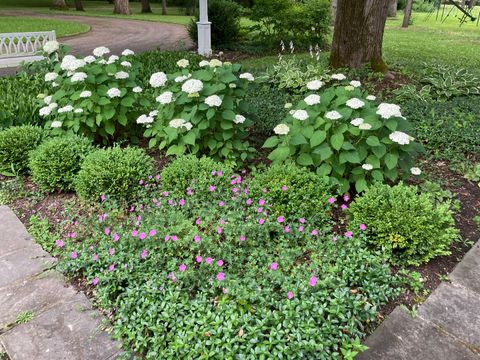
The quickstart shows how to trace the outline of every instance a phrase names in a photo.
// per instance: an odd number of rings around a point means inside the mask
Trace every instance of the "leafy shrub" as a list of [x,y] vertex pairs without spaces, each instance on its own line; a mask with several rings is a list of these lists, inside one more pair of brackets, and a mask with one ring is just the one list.
[[[214,46],[220,46],[230,44],[234,42],[238,39],[240,32],[240,21],[242,13],[242,7],[234,1],[228,0],[210,0],[208,3],[208,17],[211,24],[211,44]],[[199,15],[197,14],[196,18],[191,20],[188,26],[188,32],[191,39],[194,43],[197,43],[198,37],[197,23],[199,20]]]
[[66,56],[54,66],[54,71],[45,75],[45,81],[52,83],[53,91],[51,95],[44,94],[42,101],[43,106],[39,111],[40,115],[48,119],[44,126],[56,133],[64,132],[78,134],[106,142],[121,138],[136,137],[138,128],[135,123],[135,119],[142,108],[150,105],[145,97],[141,95],[142,89],[139,85],[138,75],[140,66],[133,56],[131,51],[125,50],[120,57],[112,54],[108,59],[103,57],[110,52],[107,48],[101,47],[94,49],[95,56],[89,56],[82,59],[78,59],[71,55]]
[[35,149],[40,143],[43,137],[43,129],[29,125],[23,125],[25,126],[12,127],[2,131],[0,131],[0,170],[11,170],[12,165],[16,173],[17,172],[22,173],[28,171],[28,160],[29,152]]
[[[162,92],[156,99],[159,104],[157,110],[149,114],[145,114],[138,118],[136,122],[145,124],[147,128],[144,133],[144,137],[151,138],[149,143],[150,147],[166,148],[166,155],[182,155],[187,153],[208,155],[216,160],[225,160],[234,161],[247,159],[255,149],[249,146],[247,128],[251,121],[240,114],[244,107],[244,98],[248,89],[249,82],[254,80],[252,75],[248,73],[240,73],[241,64],[222,63],[218,60],[214,59],[202,63],[203,69],[191,72],[188,68],[189,63],[181,60],[178,65],[184,69],[167,77],[164,73],[153,74],[151,82],[154,87],[162,87]],[[155,84],[158,77],[161,81]]]
[[[233,174],[232,170],[226,166],[207,157],[198,158],[192,154],[187,156],[181,156],[173,161],[164,168],[161,174],[162,187],[164,191],[171,192],[172,194],[181,195],[186,193],[186,189],[195,184],[198,189],[199,187],[199,182],[204,181],[209,182],[204,184],[204,191],[207,191],[208,185],[210,185],[212,176],[217,177],[219,172],[224,176],[229,177]],[[213,170],[215,173],[211,174]]]
[[285,216],[292,220],[297,220],[302,217],[310,219],[315,219],[320,223],[328,223],[330,216],[330,207],[327,199],[331,197],[332,189],[328,182],[328,179],[322,178],[315,174],[304,168],[300,168],[292,164],[285,165],[274,165],[266,169],[266,171],[256,174],[250,183],[249,188],[252,197],[257,198],[264,198],[268,203],[272,204],[271,211],[278,216]]
[[[403,119],[398,106],[393,104],[381,104],[377,107],[373,97],[360,89],[360,83],[352,80],[351,85],[334,85],[321,92],[321,97],[313,92],[297,104],[283,123],[274,128],[275,135],[265,141],[264,147],[275,148],[268,157],[276,164],[292,159],[299,165],[314,168],[319,176],[328,176],[332,184],[340,184],[340,192],[346,192],[351,184],[355,184],[356,191],[360,192],[366,189],[368,185],[376,181],[384,181],[385,177],[393,181],[400,176],[405,176],[410,173],[414,155],[421,149],[421,145],[415,142],[405,131],[409,130],[409,123]],[[312,89],[317,88],[323,83],[315,81],[306,85]],[[331,76],[341,79],[345,77],[341,74]]]
[[480,186],[480,164],[476,164],[476,165],[467,170],[467,171],[465,174],[465,178],[471,181],[478,183],[479,188]]
[[361,224],[366,224],[366,233],[368,241],[374,248],[383,250],[389,257],[391,262],[408,265],[418,265],[437,256],[450,254],[449,245],[460,236],[455,228],[455,222],[448,203],[434,205],[428,193],[417,195],[417,187],[400,184],[393,187],[382,184],[376,184],[368,189],[362,196],[356,198],[349,208],[349,213],[352,218],[351,225],[356,228]]
[[78,174],[75,184],[75,189],[80,198],[89,201],[94,201],[99,199],[103,194],[115,200],[133,202],[139,193],[138,182],[151,174],[153,170],[153,159],[145,153],[145,151],[139,148],[129,147],[123,149],[118,147],[96,150],[86,157]]
[[[100,304],[107,311],[114,309],[114,333],[119,337],[127,350],[146,359],[171,358],[201,358],[207,354],[213,358],[250,358],[254,353],[256,357],[326,359],[339,358],[341,352],[352,348],[365,333],[366,324],[376,319],[378,307],[399,293],[392,288],[398,284],[381,257],[364,247],[361,233],[352,238],[339,237],[336,242],[318,235],[319,228],[312,222],[307,221],[302,232],[297,222],[279,222],[276,216],[258,214],[257,207],[248,205],[249,195],[242,191],[232,198],[233,188],[245,186],[241,179],[231,186],[229,177],[222,176],[224,191],[209,192],[207,196],[194,185],[192,195],[183,197],[163,196],[156,186],[148,186],[150,200],[133,209],[129,216],[119,218],[90,216],[80,222],[93,233],[80,242],[65,238],[60,268],[69,273],[82,273],[93,285]],[[292,226],[289,233],[285,229],[286,224]],[[203,179],[198,184],[204,184],[209,180]],[[103,207],[98,214],[106,214]],[[258,198],[251,198],[257,204]]]
[[44,191],[66,190],[72,190],[74,181],[84,158],[93,151],[93,147],[89,138],[80,137],[71,135],[53,138],[45,141],[30,153],[29,162],[29,168],[32,176],[32,180]]

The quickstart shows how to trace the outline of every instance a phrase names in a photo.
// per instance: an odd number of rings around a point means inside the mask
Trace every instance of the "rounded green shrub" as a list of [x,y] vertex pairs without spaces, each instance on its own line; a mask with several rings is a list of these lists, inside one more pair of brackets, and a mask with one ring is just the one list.
[[274,165],[268,168],[266,171],[255,174],[249,185],[250,196],[257,202],[261,197],[269,204],[275,215],[297,220],[302,217],[314,220],[319,223],[324,223],[329,221],[330,206],[327,199],[332,196],[332,188],[327,179],[323,178],[304,168],[301,168],[289,163],[290,164]]
[[0,170],[10,170],[13,164],[14,171],[22,173],[28,171],[28,158],[30,151],[34,150],[41,142],[43,137],[43,131],[41,128],[29,125],[23,125],[25,126],[13,127],[0,131]]
[[53,138],[46,141],[41,144],[34,150],[30,153],[29,166],[33,181],[44,191],[67,190],[72,190],[74,181],[83,160],[94,148],[90,140],[86,138],[72,135]]
[[418,194],[417,187],[405,185],[401,183],[393,187],[378,183],[367,189],[363,195],[356,198],[349,208],[352,228],[357,228],[362,224],[366,225],[367,242],[375,248],[381,249],[389,256],[392,263],[410,265],[417,265],[428,261],[437,256],[449,254],[449,247],[453,241],[459,237],[458,231],[455,227],[455,223],[449,203],[434,203],[428,193]]
[[153,171],[154,160],[142,149],[133,147],[124,148],[116,147],[97,150],[88,155],[83,163],[75,183],[75,189],[78,195],[83,199],[89,201],[94,201],[105,195],[115,200],[130,202],[136,199],[141,189],[139,185],[139,181],[149,176]]
[[161,173],[162,186],[164,190],[176,194],[184,194],[188,187],[195,185],[196,189],[204,189],[206,192],[212,176],[218,177],[217,173],[223,176],[230,176],[234,173],[230,168],[219,162],[217,162],[207,157],[198,158],[193,155],[188,155],[179,157],[166,166]]

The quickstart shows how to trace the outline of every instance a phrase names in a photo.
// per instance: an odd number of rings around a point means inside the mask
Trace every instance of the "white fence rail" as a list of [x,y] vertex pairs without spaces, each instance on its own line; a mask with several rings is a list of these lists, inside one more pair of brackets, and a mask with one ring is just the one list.
[[41,59],[41,56],[35,56],[45,43],[52,40],[56,40],[56,36],[55,31],[50,31],[46,32],[11,33],[0,33],[0,67],[9,66],[15,66],[19,64],[23,61],[32,61]]

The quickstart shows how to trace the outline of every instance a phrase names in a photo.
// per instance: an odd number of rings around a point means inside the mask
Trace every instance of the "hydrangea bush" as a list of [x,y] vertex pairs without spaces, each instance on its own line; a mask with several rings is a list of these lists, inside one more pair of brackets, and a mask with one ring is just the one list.
[[148,106],[149,102],[146,98],[141,96],[143,89],[137,85],[141,82],[137,77],[140,67],[134,60],[132,51],[127,49],[122,52],[121,56],[113,55],[108,56],[110,50],[105,47],[100,47],[93,50],[93,55],[80,58],[70,55],[64,56],[60,61],[56,62],[52,71],[45,74],[45,82],[51,86],[51,91],[40,97],[43,107],[39,110],[39,114],[46,119],[45,128],[53,129],[54,133],[69,132],[107,141],[136,135],[135,120],[141,108]]
[[237,64],[223,63],[216,59],[209,61],[204,60],[200,63],[201,69],[193,71],[189,70],[190,63],[187,59],[178,60],[179,72],[168,75],[162,72],[151,74],[150,85],[158,91],[156,99],[159,107],[148,114],[143,114],[137,119],[137,123],[144,124],[147,128],[144,135],[150,139],[149,146],[166,150],[167,155],[204,154],[216,159],[224,159],[233,161],[247,159],[254,150],[250,145],[248,139],[247,128],[251,122],[242,115],[243,101],[250,81],[254,81],[254,77],[248,73],[240,73],[241,65]]
[[290,114],[283,122],[274,128],[275,136],[270,137],[263,146],[267,148],[275,148],[268,156],[275,163],[280,163],[292,158],[299,165],[314,168],[319,176],[328,176],[333,184],[338,184],[342,192],[347,191],[352,183],[358,192],[365,190],[371,182],[388,180],[394,181],[400,176],[411,173],[420,174],[419,168],[413,168],[413,158],[422,148],[408,133],[410,126],[406,119],[402,117],[399,105],[384,103],[377,105],[376,98],[362,90],[360,82],[355,80],[348,82],[343,74],[334,74],[330,77],[333,84],[320,92],[325,83],[319,80],[312,80],[306,86],[311,92],[294,107],[290,110]]

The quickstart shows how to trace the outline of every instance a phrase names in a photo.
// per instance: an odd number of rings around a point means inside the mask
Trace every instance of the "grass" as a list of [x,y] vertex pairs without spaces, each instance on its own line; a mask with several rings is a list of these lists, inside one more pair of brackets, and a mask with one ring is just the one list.
[[176,7],[169,7],[167,10],[168,15],[161,15],[161,3],[151,3],[152,13],[148,14],[143,14],[140,12],[141,8],[140,2],[130,2],[130,8],[133,14],[128,16],[123,15],[113,14],[113,4],[110,4],[106,1],[82,1],[85,12],[76,11],[72,1],[67,1],[68,10],[55,10],[50,8],[52,1],[42,0],[2,0],[0,7],[0,13],[16,11],[29,11],[39,13],[55,15],[98,16],[103,16],[116,18],[142,20],[147,21],[152,21],[187,25],[192,17],[184,15],[185,9]]
[[19,32],[48,31],[55,30],[57,37],[60,37],[74,35],[89,31],[90,27],[88,25],[77,22],[70,22],[66,20],[48,19],[44,19],[28,17],[12,16],[0,16],[0,33]]

